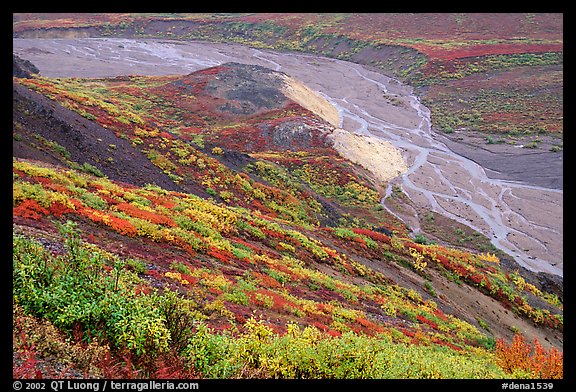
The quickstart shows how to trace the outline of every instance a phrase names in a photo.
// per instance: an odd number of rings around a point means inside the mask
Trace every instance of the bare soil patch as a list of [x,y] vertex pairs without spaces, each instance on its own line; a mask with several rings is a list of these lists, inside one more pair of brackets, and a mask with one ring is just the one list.
[[483,133],[470,131],[456,131],[451,134],[438,134],[438,138],[442,140],[451,150],[477,163],[485,168],[488,177],[515,181],[553,189],[563,189],[563,150],[552,151],[558,144],[558,139],[552,136],[542,135],[538,136],[539,142],[535,143],[533,137],[526,136],[517,138],[512,145],[502,137],[488,135]]

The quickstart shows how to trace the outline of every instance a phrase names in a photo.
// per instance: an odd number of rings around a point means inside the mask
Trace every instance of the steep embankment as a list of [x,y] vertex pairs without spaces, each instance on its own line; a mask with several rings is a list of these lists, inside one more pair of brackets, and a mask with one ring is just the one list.
[[391,180],[397,177],[409,169],[403,158],[400,151],[389,142],[373,136],[368,136],[353,134],[342,129],[336,129],[331,135],[334,142],[334,147],[339,153],[343,157],[363,167],[373,175],[375,186],[384,187]]
[[333,126],[338,127],[340,123],[340,120],[337,109],[325,99],[310,89],[301,82],[285,74],[282,74],[283,83],[282,90],[286,96],[312,112],[319,116]]
[[359,165],[368,171],[373,177],[375,186],[380,187],[384,186],[392,179],[407,171],[408,168],[399,150],[386,140],[372,136],[354,134],[339,127],[341,123],[337,108],[332,105],[329,101],[314,92],[297,80],[288,76],[284,76],[285,84],[283,91],[287,96],[307,109],[316,114],[335,127],[330,136],[334,149],[343,157]]
[[107,129],[75,112],[63,107],[58,103],[19,84],[14,83],[13,88],[13,125],[17,136],[13,143],[13,157],[44,161],[65,166],[76,167],[80,165],[84,167],[93,167],[111,179],[143,187],[146,183],[154,183],[168,190],[180,190],[179,186],[172,181],[141,152],[134,148],[127,140],[117,137],[112,130]]

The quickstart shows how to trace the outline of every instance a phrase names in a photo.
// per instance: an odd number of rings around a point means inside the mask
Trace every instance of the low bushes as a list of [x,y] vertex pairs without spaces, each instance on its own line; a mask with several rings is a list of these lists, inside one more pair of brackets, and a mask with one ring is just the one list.
[[[26,313],[48,320],[56,327],[71,334],[73,329],[79,327],[88,339],[105,339],[118,348],[126,348],[137,355],[154,355],[168,350],[169,332],[162,322],[163,318],[158,309],[160,298],[156,294],[136,296],[129,272],[121,270],[121,263],[117,260],[107,260],[105,256],[82,245],[71,221],[60,225],[60,233],[64,236],[67,253],[55,256],[48,252],[36,241],[16,234],[13,239],[13,291],[14,301],[22,307]],[[115,268],[109,268],[112,262]]]

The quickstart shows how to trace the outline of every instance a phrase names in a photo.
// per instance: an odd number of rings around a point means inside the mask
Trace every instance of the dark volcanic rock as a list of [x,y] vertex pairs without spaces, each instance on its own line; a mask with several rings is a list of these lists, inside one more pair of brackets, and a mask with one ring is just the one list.
[[13,76],[21,78],[31,78],[33,74],[38,74],[40,72],[36,66],[29,61],[22,59],[13,53]]

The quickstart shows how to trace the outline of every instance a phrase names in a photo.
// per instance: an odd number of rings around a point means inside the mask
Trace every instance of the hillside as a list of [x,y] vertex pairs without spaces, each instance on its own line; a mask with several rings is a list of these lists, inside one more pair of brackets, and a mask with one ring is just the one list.
[[[148,75],[183,73],[197,68],[185,63],[186,57],[195,63],[198,55],[211,58],[203,66],[220,63],[225,58],[272,67],[293,74],[327,96],[340,97],[335,102],[362,119],[355,123],[344,117],[346,129],[368,125],[371,131],[394,124],[405,126],[388,115],[395,109],[409,109],[418,101],[426,107],[425,117],[429,117],[432,135],[421,140],[418,132],[412,132],[410,143],[403,146],[405,155],[420,156],[431,145],[437,148],[439,142],[456,154],[478,164],[483,169],[469,167],[452,153],[448,163],[445,154],[433,154],[424,162],[415,159],[410,171],[386,190],[386,206],[413,229],[434,240],[493,253],[492,243],[505,251],[524,267],[562,276],[563,261],[562,208],[563,168],[563,14],[500,13],[352,14],[279,14],[13,14],[13,37],[102,37],[98,39],[72,40],[14,40],[19,54],[50,74],[60,76],[120,75],[133,69]],[[413,86],[417,100],[398,100],[396,94],[382,94],[374,73],[390,75]],[[347,60],[367,66],[342,70],[343,80],[336,64],[350,64]],[[350,148],[339,151],[352,160],[362,148]],[[477,177],[477,169],[484,171],[480,179],[467,183],[460,178]],[[450,170],[455,166],[466,165],[466,171]],[[125,62],[115,58],[119,47]],[[513,182],[514,192],[508,191],[508,180]],[[338,89],[338,80],[350,90]],[[395,167],[390,173],[402,172],[402,167]],[[347,147],[350,140],[334,145]],[[395,140],[389,133],[383,139]]]
[[[188,378],[332,378],[457,378],[562,377],[563,287],[517,267],[502,255],[459,249],[412,237],[409,229],[381,207],[375,168],[339,154],[337,122],[329,105],[300,83],[265,67],[228,63],[184,75],[97,78],[14,77],[13,93],[14,375],[20,377]],[[519,348],[531,348],[536,338],[535,351],[521,360],[510,353]]]
[[562,148],[562,101],[563,18],[561,13],[384,13],[362,14],[333,13],[317,14],[281,13],[229,14],[14,14],[13,37],[130,37],[141,38],[148,37],[240,43],[257,47],[281,50],[310,52],[372,66],[419,87],[425,103],[431,110],[436,128],[455,137],[454,132],[477,143],[474,132],[480,132],[482,144],[486,144],[485,134],[491,135],[488,140],[519,144],[533,142],[536,149],[543,142],[542,135],[550,134],[557,149]]

